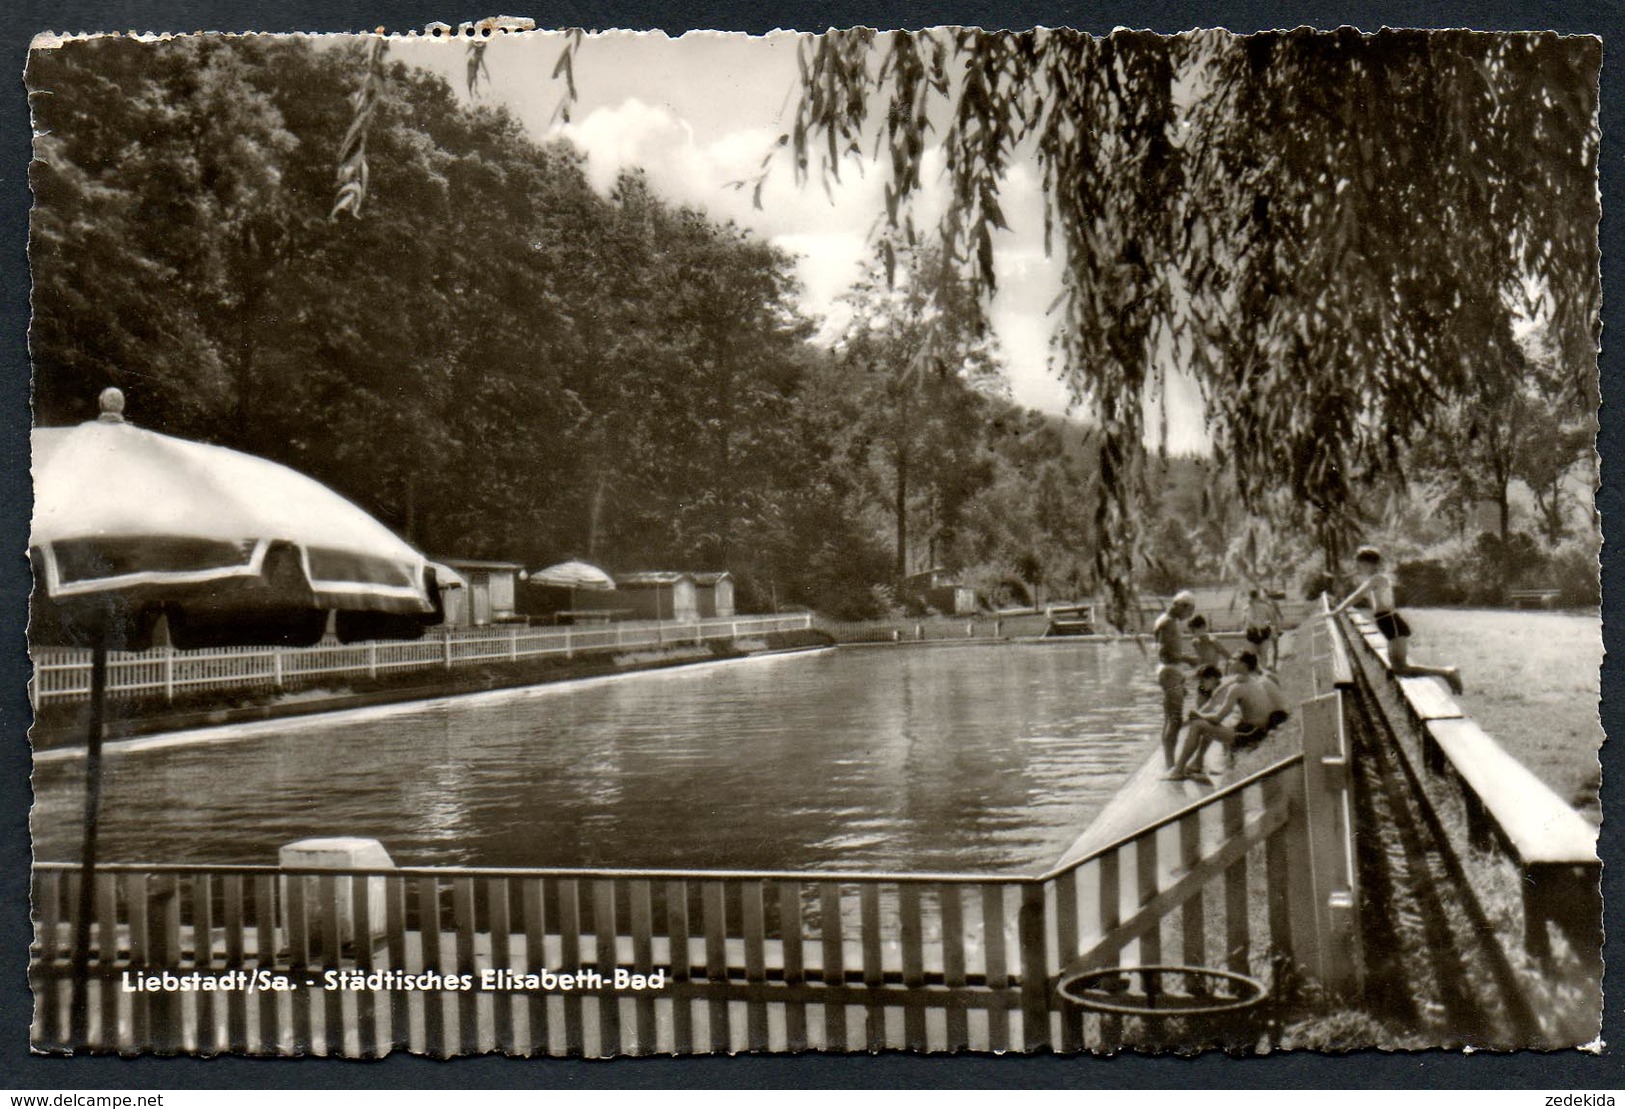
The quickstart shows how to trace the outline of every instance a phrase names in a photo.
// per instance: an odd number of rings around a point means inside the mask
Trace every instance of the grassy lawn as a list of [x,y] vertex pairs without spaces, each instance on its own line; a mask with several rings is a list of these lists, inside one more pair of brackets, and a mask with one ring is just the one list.
[[1460,666],[1467,692],[1459,699],[1464,711],[1558,793],[1594,822],[1600,822],[1598,753],[1603,737],[1598,707],[1603,651],[1599,616],[1551,612],[1455,609],[1408,609],[1404,611],[1413,629],[1411,658],[1418,663]]

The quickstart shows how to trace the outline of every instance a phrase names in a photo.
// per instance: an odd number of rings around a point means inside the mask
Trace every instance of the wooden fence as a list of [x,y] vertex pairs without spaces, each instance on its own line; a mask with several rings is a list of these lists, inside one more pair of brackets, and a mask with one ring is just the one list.
[[844,644],[912,642],[934,642],[959,643],[993,639],[1036,638],[1043,634],[1048,622],[1041,614],[1005,614],[1007,615],[935,616],[868,621],[839,621],[819,617],[814,626]]
[[[819,617],[815,625],[842,643],[923,642],[1041,637],[1050,629],[1051,621],[1044,610],[953,616],[935,615],[863,621],[839,621]],[[1227,635],[1238,634],[1244,629],[1245,613],[1231,608],[1223,608],[1206,613],[1213,631]],[[1290,601],[1278,603],[1285,628],[1297,627],[1316,610],[1316,602]],[[1167,602],[1147,600],[1138,612],[1139,634],[1146,635]],[[1084,602],[1062,608],[1092,607],[1096,617],[1092,622],[1093,632],[1107,638],[1117,637],[1114,629],[1099,617],[1105,610],[1103,605]]]
[[[1158,1044],[1166,1030],[1147,1025],[1126,1028],[1121,1017],[1091,1015],[1055,1001],[1056,980],[1079,972],[1121,966],[1177,965],[1219,969],[1259,979],[1279,1002],[1291,993],[1300,973],[1313,966],[1318,943],[1308,881],[1308,845],[1304,824],[1302,757],[1291,756],[1035,880],[1034,904],[1042,903],[1046,982],[1033,984],[1035,994],[1046,996],[1056,1043],[1062,1050],[1114,1048],[1124,1043]],[[1253,1047],[1261,1030],[1239,1019],[1218,1042],[1223,1046]],[[1205,1045],[1183,1038],[1186,1049]]]
[[[86,1007],[74,1014],[71,953],[79,869],[72,864],[40,863],[34,868],[34,1044],[41,1049],[372,1056],[403,1048],[438,1056],[491,1051],[523,1055],[611,1055],[727,1051],[1021,1050],[1100,1048],[1154,1033],[1069,1009],[1056,998],[1057,978],[1082,968],[1178,961],[1250,974],[1282,988],[1282,969],[1313,966],[1317,944],[1303,810],[1302,759],[1296,755],[1074,862],[1038,876],[682,871],[422,869],[343,871],[265,867],[106,865],[96,875]],[[1232,1031],[1240,1044],[1257,1035],[1240,1023]]]
[[[162,647],[142,652],[112,652],[109,657],[108,691],[111,697],[160,694],[167,700],[193,690],[247,687],[282,688],[332,678],[376,677],[384,673],[508,662],[551,656],[572,657],[581,653],[656,648],[718,640],[732,640],[811,627],[809,614],[708,619],[691,622],[651,621],[559,628],[533,628],[515,625],[486,628],[432,630],[423,640],[348,644],[327,643],[305,648],[264,647],[224,648],[184,652]],[[29,689],[35,710],[47,702],[86,700],[89,695],[91,662],[88,650],[33,648],[34,676]]]
[[1320,944],[1313,976],[1329,994],[1357,999],[1364,989],[1365,975],[1360,922],[1361,900],[1350,736],[1351,718],[1358,711],[1353,666],[1342,637],[1330,620],[1320,618],[1330,611],[1329,600],[1322,595],[1317,614],[1300,626],[1300,641],[1307,646],[1314,697],[1301,704],[1306,828],[1310,831],[1310,882]]

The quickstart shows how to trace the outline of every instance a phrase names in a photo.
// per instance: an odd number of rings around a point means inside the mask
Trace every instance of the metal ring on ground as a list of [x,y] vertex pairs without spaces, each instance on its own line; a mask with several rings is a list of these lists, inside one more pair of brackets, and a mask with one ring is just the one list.
[[[1067,1001],[1085,1010],[1119,1016],[1144,1017],[1201,1017],[1240,1012],[1255,1006],[1265,999],[1268,990],[1262,981],[1238,973],[1210,968],[1175,965],[1149,965],[1100,968],[1063,975],[1056,984],[1057,993]],[[1145,984],[1148,975],[1180,975],[1188,979],[1202,979],[1214,984],[1227,983],[1236,988],[1237,997],[1216,1000],[1211,992],[1179,994],[1149,991],[1134,996],[1144,1001],[1140,1005],[1116,999],[1123,991],[1089,990],[1091,984],[1117,980],[1137,974]],[[1174,1003],[1158,1006],[1158,998]],[[1180,998],[1201,1003],[1185,1004]]]

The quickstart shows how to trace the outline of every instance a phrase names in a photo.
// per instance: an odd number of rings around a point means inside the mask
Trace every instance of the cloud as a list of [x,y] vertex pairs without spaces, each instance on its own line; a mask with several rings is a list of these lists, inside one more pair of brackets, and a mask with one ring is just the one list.
[[822,337],[830,341],[842,330],[851,315],[837,300],[860,276],[871,251],[867,237],[856,232],[792,232],[774,236],[771,242],[798,257],[797,272],[803,286],[802,302],[806,312],[825,319]]
[[810,315],[844,318],[835,300],[857,279],[870,250],[869,237],[882,199],[878,173],[859,174],[850,166],[828,194],[814,182],[800,187],[782,156],[772,164],[762,190],[762,209],[753,206],[754,182],[762,170],[763,157],[776,150],[776,133],[769,127],[750,127],[724,132],[707,143],[698,140],[695,129],[668,108],[630,97],[613,106],[601,107],[559,131],[587,155],[587,175],[596,188],[607,192],[623,169],[641,168],[659,195],[704,209],[714,218],[732,220],[799,257],[797,271],[804,287],[803,305]]
[[[808,182],[798,185],[784,152],[776,150],[776,126],[710,127],[703,133],[667,106],[631,96],[600,107],[556,130],[586,153],[589,180],[606,193],[623,169],[642,168],[656,192],[672,201],[705,209],[713,219],[732,220],[796,256],[804,311],[823,320],[820,336],[827,343],[839,335],[850,315],[838,299],[861,276],[883,208],[883,168],[843,163],[840,179],[823,188],[816,159]],[[1000,340],[1013,400],[1022,405],[1056,413],[1068,411],[1068,389],[1049,366],[1049,341],[1055,320],[1045,312],[1060,289],[1061,262],[1045,255],[1042,243],[1043,188],[1034,168],[1018,162],[1009,170],[999,200],[1011,230],[995,234],[995,267],[1000,290],[989,313]],[[1206,441],[1195,386],[1173,367],[1167,397],[1171,445],[1190,449]],[[916,226],[928,233],[948,203],[941,148],[927,149],[914,211]],[[773,152],[759,210],[752,203],[753,186],[768,153]]]
[[606,192],[623,169],[641,165],[669,193],[692,194],[695,184],[707,171],[694,144],[692,127],[667,109],[630,98],[613,107],[597,108],[583,119],[560,128],[560,133],[583,151],[588,157],[587,173],[594,186]]

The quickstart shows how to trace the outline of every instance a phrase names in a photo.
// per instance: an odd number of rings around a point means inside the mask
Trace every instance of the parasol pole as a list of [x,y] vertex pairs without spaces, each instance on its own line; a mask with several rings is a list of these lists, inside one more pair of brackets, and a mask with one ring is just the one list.
[[107,684],[107,629],[105,620],[97,626],[92,652],[90,707],[85,768],[85,798],[84,837],[73,957],[70,1042],[73,1046],[89,1046],[89,1004],[88,991],[91,920],[94,904],[94,883],[101,784],[101,764]]

